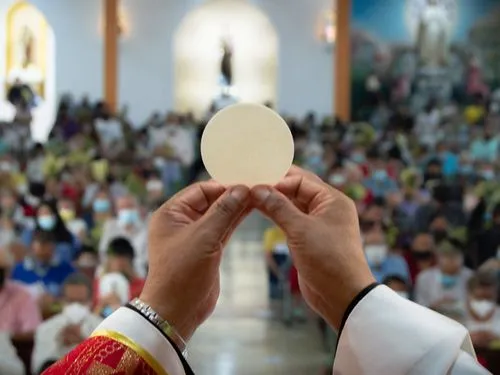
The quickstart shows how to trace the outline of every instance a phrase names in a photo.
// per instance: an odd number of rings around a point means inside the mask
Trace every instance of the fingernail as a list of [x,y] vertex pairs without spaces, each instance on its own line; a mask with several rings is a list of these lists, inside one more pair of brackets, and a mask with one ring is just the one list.
[[241,186],[237,186],[231,190],[231,196],[238,201],[245,201],[249,194],[249,190],[247,187]]
[[258,201],[262,203],[270,196],[271,192],[268,188],[264,187],[257,187],[252,191],[253,195],[256,199]]

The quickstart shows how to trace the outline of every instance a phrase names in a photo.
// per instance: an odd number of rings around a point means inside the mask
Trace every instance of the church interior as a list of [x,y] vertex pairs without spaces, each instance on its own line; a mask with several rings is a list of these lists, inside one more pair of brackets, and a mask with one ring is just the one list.
[[[208,121],[221,109],[239,103],[256,103],[275,110],[286,121],[295,142],[295,164],[319,176],[323,183],[347,195],[356,204],[364,254],[375,279],[403,297],[459,322],[468,329],[479,363],[494,374],[500,374],[500,146],[500,2],[491,0],[0,0],[0,311],[0,354],[1,375],[41,374],[91,334],[99,323],[131,299],[140,296],[148,273],[148,224],[152,213],[186,186],[209,178],[200,153],[202,135]],[[338,335],[305,301],[283,230],[261,214],[252,211],[229,241],[220,266],[221,291],[215,311],[188,342],[188,361],[196,374],[240,375],[333,374]],[[69,286],[91,285],[80,324],[56,323],[69,316]],[[39,247],[50,247],[50,260],[41,259]],[[65,277],[55,263],[68,265]]]

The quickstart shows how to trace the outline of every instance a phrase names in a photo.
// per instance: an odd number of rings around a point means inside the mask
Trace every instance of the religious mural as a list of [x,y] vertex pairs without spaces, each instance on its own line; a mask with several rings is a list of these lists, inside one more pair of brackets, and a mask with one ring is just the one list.
[[47,44],[49,27],[44,17],[37,9],[27,2],[21,1],[14,4],[7,14],[7,28],[6,33],[7,37],[6,50],[6,72],[5,76],[6,92],[8,92],[10,87],[17,82],[27,85],[42,99],[45,94],[45,89],[47,69]]
[[426,105],[430,100],[464,102],[479,95],[484,97],[500,85],[500,0],[381,0],[375,1],[353,0],[351,43],[352,89],[353,119],[363,120],[374,99],[392,103],[401,103],[417,110]]

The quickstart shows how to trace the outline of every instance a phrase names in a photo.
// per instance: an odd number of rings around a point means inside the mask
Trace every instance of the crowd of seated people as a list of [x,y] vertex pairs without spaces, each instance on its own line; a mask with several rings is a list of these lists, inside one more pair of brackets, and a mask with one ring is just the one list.
[[[58,119],[46,144],[4,142],[16,138],[16,124],[6,124],[1,130],[3,144],[0,150],[0,351],[12,354],[10,362],[0,355],[0,374],[15,374],[20,356],[27,370],[36,375],[87,336],[99,322],[128,300],[139,295],[148,269],[147,248],[148,216],[170,196],[186,185],[205,175],[198,150],[201,133],[208,117],[198,122],[189,114],[169,113],[164,116],[155,113],[143,124],[130,124],[125,113],[113,114],[104,103],[93,104],[86,98],[77,103],[66,97],[60,104]],[[497,276],[500,266],[500,194],[498,155],[500,151],[497,136],[500,124],[498,116],[489,112],[486,104],[474,102],[474,108],[458,106],[441,107],[433,102],[420,113],[410,114],[397,108],[385,108],[389,113],[374,127],[367,123],[345,123],[332,117],[319,121],[312,113],[301,119],[285,116],[295,140],[295,163],[310,170],[354,200],[359,211],[360,229],[367,260],[378,282],[386,284],[402,297],[411,299],[461,322],[470,328],[474,345],[479,348],[494,349],[498,343],[499,323]],[[270,298],[281,297],[277,283],[290,282],[296,308],[302,308],[296,273],[287,258],[286,237],[275,226],[264,233],[265,258],[270,272]],[[438,130],[431,135],[425,129],[430,112]],[[26,342],[33,346],[29,354],[21,352]]]

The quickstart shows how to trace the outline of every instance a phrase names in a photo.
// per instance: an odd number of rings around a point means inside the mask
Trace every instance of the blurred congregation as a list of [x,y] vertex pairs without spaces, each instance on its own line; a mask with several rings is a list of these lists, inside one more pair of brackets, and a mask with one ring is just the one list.
[[[342,191],[356,203],[366,259],[376,279],[401,295],[466,325],[481,362],[492,371],[499,371],[500,333],[500,77],[483,66],[492,63],[461,49],[457,41],[434,43],[421,32],[417,52],[398,46],[392,53],[386,52],[393,47],[368,37],[368,31],[354,29],[352,36],[352,109],[349,116],[325,114],[318,108],[293,114],[281,109],[278,98],[265,97],[259,102],[281,112],[295,140],[295,163],[315,173],[333,188]],[[149,216],[170,197],[193,182],[208,178],[198,150],[204,127],[215,112],[237,101],[238,76],[232,74],[232,53],[237,54],[238,45],[225,41],[216,68],[220,92],[196,110],[179,110],[168,104],[141,117],[131,115],[135,102],[118,109],[104,98],[64,91],[58,94],[54,118],[42,143],[33,126],[44,105],[40,82],[18,73],[3,96],[14,116],[0,123],[0,354],[0,374],[39,374],[89,336],[98,324],[124,303],[140,295],[148,269],[147,236]],[[330,354],[336,336],[301,300],[298,280],[282,229],[266,224],[267,228],[259,233],[259,256],[265,266],[269,308],[277,314],[283,306],[286,326],[292,331],[297,324],[312,323],[326,341]],[[352,1],[352,15],[366,21],[368,10],[361,11],[363,1]],[[449,4],[458,7],[467,0],[412,2],[434,7]],[[321,43],[329,44],[330,17],[325,18],[325,36]],[[312,100],[295,87],[296,100]],[[416,17],[424,17],[426,10],[409,7]],[[25,53],[26,63],[36,65],[36,57]],[[495,7],[495,20],[499,20],[500,11]]]

